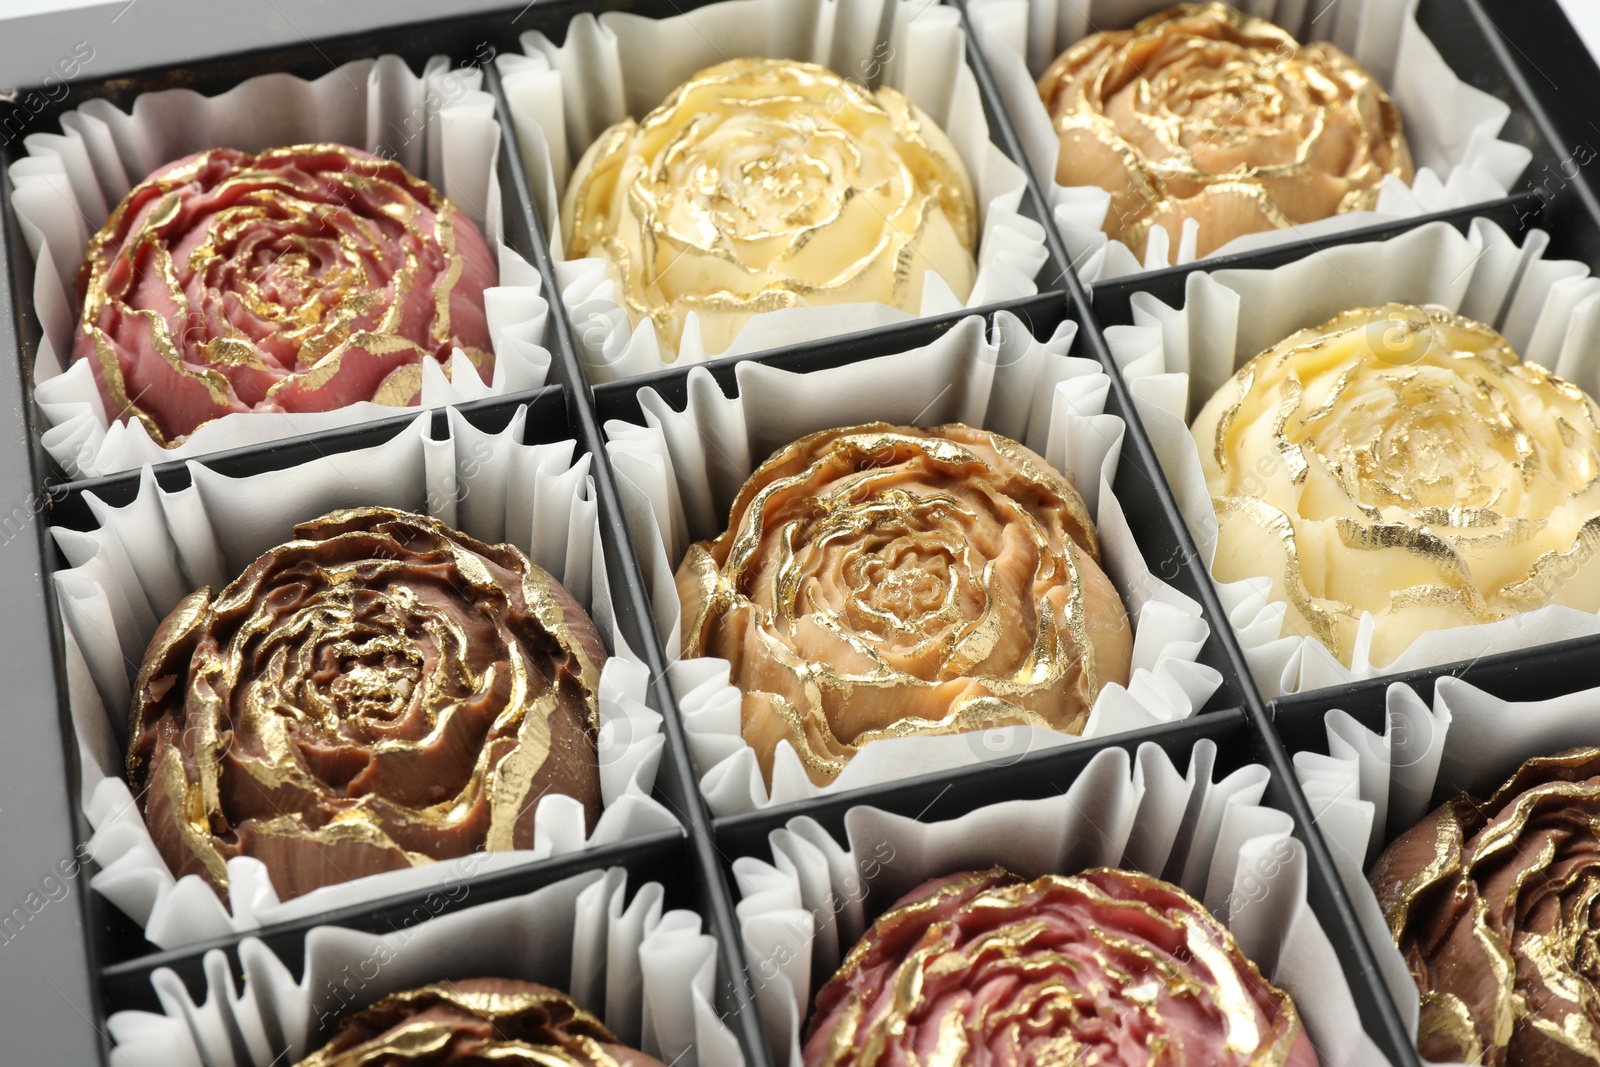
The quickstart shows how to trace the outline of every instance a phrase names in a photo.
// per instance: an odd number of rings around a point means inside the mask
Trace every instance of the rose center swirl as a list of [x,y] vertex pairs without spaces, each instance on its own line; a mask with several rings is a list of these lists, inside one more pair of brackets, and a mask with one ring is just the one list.
[[683,146],[674,148],[662,162],[656,186],[663,203],[678,202],[685,225],[673,227],[678,236],[707,249],[722,241],[759,242],[775,239],[780,246],[773,255],[802,246],[810,232],[836,220],[846,201],[859,192],[854,182],[862,167],[861,148],[839,128],[820,128],[806,115],[783,116],[733,116],[693,123]]
[[1511,412],[1492,408],[1486,395],[1459,375],[1436,366],[1370,372],[1347,390],[1341,404],[1307,412],[1286,442],[1319,456],[1353,500],[1373,508],[1400,506],[1408,508],[1493,507],[1533,473],[1530,439]]

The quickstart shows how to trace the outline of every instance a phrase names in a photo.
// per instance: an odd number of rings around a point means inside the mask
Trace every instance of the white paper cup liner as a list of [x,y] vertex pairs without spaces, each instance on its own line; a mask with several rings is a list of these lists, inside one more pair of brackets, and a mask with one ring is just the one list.
[[[1374,211],[1348,213],[1300,226],[1241,237],[1218,247],[1210,256],[1230,255],[1340,233],[1390,220],[1460,208],[1506,196],[1532,160],[1530,150],[1497,137],[1510,114],[1509,105],[1459,79],[1414,19],[1417,0],[1268,0],[1239,7],[1278,24],[1302,42],[1329,41],[1361,63],[1387,89],[1399,109],[1417,169],[1411,187],[1393,177],[1385,179]],[[1054,182],[1061,144],[1037,90],[1037,81],[1057,56],[1092,32],[1129,29],[1142,18],[1174,6],[1172,0],[970,0],[969,9],[976,36],[1032,167],[1040,179],[1076,270],[1086,283],[1194,262],[1199,236],[1198,222],[1189,221],[1175,250],[1165,230],[1154,228],[1142,264],[1127,246],[1106,236],[1102,229],[1110,203],[1110,194],[1095,186],[1063,187]]]
[[[1492,222],[1477,219],[1465,235],[1447,223],[1431,223],[1389,240],[1327,248],[1277,268],[1194,272],[1187,277],[1183,307],[1174,309],[1146,292],[1131,297],[1135,326],[1115,325],[1104,331],[1113,355],[1128,381],[1135,403],[1208,572],[1216,552],[1217,524],[1188,420],[1246,361],[1300,329],[1318,325],[1349,309],[1395,302],[1439,305],[1495,327],[1526,361],[1540,363],[1593,395],[1600,395],[1600,283],[1583,263],[1544,259],[1549,235],[1530,230],[1520,247]],[[1492,623],[1423,633],[1391,663],[1375,665],[1367,655],[1372,628],[1370,616],[1361,620],[1351,667],[1345,667],[1320,640],[1283,632],[1287,603],[1270,600],[1272,582],[1265,578],[1215,583],[1254,678],[1267,698],[1600,633],[1600,615],[1552,605]]]
[[[51,529],[70,566],[53,577],[63,620],[69,699],[81,760],[83,811],[95,832],[88,848],[100,868],[90,885],[143,927],[147,940],[167,949],[456,880],[463,863],[485,872],[677,827],[677,821],[651,794],[665,742],[659,714],[647,706],[648,670],[619,635],[601,543],[588,455],[574,459],[576,443],[521,444],[528,408],[522,407],[502,433],[481,432],[452,408],[445,438],[429,439],[430,414],[422,414],[388,442],[249,477],[232,479],[192,462],[188,489],[162,490],[147,467],[136,500],[117,509],[87,498],[100,524],[93,532]],[[156,849],[121,768],[133,682],[157,623],[187,594],[204,585],[221,588],[262,552],[291,538],[293,526],[340,508],[369,505],[424,512],[487,543],[513,543],[563,583],[588,610],[613,654],[601,671],[599,752],[603,814],[587,836],[582,805],[565,795],[546,795],[535,810],[534,846],[363,877],[280,903],[263,863],[247,856],[228,861],[230,899],[226,906],[197,874],[176,880]]]
[[[598,1017],[625,1044],[682,1067],[743,1067],[738,1043],[715,1011],[716,944],[692,910],[664,911],[662,885],[646,882],[628,901],[624,868],[577,875],[525,895],[431,917],[425,910],[390,933],[378,935],[336,927],[316,927],[306,935],[301,979],[259,939],[247,938],[238,946],[244,981],[239,988],[223,953],[214,949],[205,956],[206,994],[197,1004],[175,972],[162,967],[151,976],[164,1013],[123,1011],[109,1017],[113,1067],[287,1067],[325,1045],[340,1019],[391,994],[440,982],[487,977],[529,981],[562,990]],[[459,881],[447,887],[449,902],[460,903],[471,887]]]
[[1064,794],[1044,800],[994,803],[947,822],[927,823],[867,807],[855,807],[844,816],[848,845],[842,848],[815,820],[800,816],[770,835],[774,863],[743,857],[733,864],[743,945],[769,1041],[780,1064],[801,1067],[799,1034],[811,1010],[811,988],[830,977],[879,912],[929,878],[999,865],[1026,879],[1111,865],[1144,872],[1177,883],[1227,923],[1244,952],[1270,981],[1291,994],[1322,1067],[1384,1066],[1388,1062],[1366,1034],[1332,945],[1306,901],[1307,863],[1290,814],[1260,804],[1271,777],[1266,767],[1250,764],[1216,781],[1216,744],[1203,739],[1195,743],[1186,775],[1158,745],[1142,744],[1133,758],[1120,746],[1098,752]]
[[998,312],[992,337],[981,316],[968,317],[927,347],[800,375],[747,361],[736,365],[738,396],[730,401],[704,368],[688,372],[688,408],[677,412],[652,389],[639,390],[645,426],[612,421],[605,427],[622,503],[652,600],[693,761],[712,812],[719,817],[981,762],[1016,761],[1031,750],[1076,742],[1079,737],[1021,726],[947,736],[879,740],[860,750],[832,784],[816,787],[789,742],[778,744],[770,791],[763,780],[755,752],[740,736],[741,692],[729,682],[729,662],[713,658],[681,659],[681,608],[673,575],[692,542],[720,535],[739,487],[770,453],[811,432],[873,421],[931,426],[958,420],[1025,443],[1066,474],[1094,515],[1105,567],[1127,608],[1135,633],[1130,684],[1106,686],[1098,696],[1082,738],[1095,738],[1184,719],[1198,711],[1222,683],[1217,671],[1195,661],[1210,632],[1198,605],[1159,576],[1176,574],[1175,560],[1147,562],[1111,486],[1116,479],[1125,427],[1121,419],[1104,412],[1111,381],[1098,361],[1070,356],[1077,324],[1068,321],[1041,342],[1010,312]]
[[501,133],[490,94],[481,90],[482,70],[434,57],[419,78],[397,55],[350,62],[311,82],[285,73],[253,77],[215,98],[182,89],[148,92],[137,98],[130,113],[97,99],[61,116],[61,134],[33,134],[24,139],[29,155],[11,165],[12,205],[36,265],[32,297],[43,335],[33,362],[36,400],[45,419],[44,448],[71,478],[92,477],[393,416],[398,409],[366,402],[322,413],[233,413],[202,426],[175,448],[163,448],[138,422],[109,419],[88,362],[71,363],[72,336],[82,314],[73,280],[91,237],[131,188],[157,169],[188,154],[223,146],[254,152],[299,143],[339,143],[391,157],[442,191],[483,232],[499,264],[500,283],[483,294],[496,365],[487,385],[459,349],[448,368],[424,359],[421,405],[431,407],[539,388],[547,379],[552,356],[544,347],[548,311],[537,271],[502,242],[502,204],[496,171]]
[[872,88],[884,85],[900,90],[950,136],[972,178],[980,211],[979,270],[972,292],[963,305],[939,276],[930,274],[920,311],[926,317],[1035,294],[1035,277],[1047,259],[1043,227],[1018,211],[1027,185],[1025,173],[992,141],[975,76],[965,62],[965,37],[957,9],[921,0],[726,0],[660,21],[618,12],[575,16],[559,49],[538,31],[522,36],[524,55],[503,54],[496,59],[538,209],[549,231],[556,272],[588,379],[607,381],[718,356],[759,351],[908,320],[907,314],[878,303],[788,309],[755,316],[723,352],[706,352],[693,315],[676,354],[663,350],[651,322],[632,327],[602,258],[564,259],[559,206],[576,161],[606,129],[628,116],[642,117],[697,71],[732,59],[757,56],[813,61]]

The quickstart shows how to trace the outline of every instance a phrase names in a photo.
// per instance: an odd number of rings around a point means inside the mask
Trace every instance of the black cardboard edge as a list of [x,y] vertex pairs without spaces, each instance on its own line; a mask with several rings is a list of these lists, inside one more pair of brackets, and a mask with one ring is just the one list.
[[[227,477],[241,478],[272,470],[279,470],[321,458],[375,446],[391,440],[423,417],[430,418],[429,439],[440,440],[448,433],[448,407],[424,411],[409,409],[403,414],[347,427],[341,427],[152,465],[149,469],[162,489],[176,491],[191,485],[190,464],[201,465]],[[472,425],[487,432],[503,432],[520,406],[528,408],[523,444],[548,443],[577,436],[566,432],[567,402],[563,385],[551,385],[534,390],[497,396],[453,406]],[[81,529],[94,522],[84,501],[90,495],[115,508],[131,502],[137,494],[143,474],[139,469],[47,486],[52,525],[67,525]]]
[[585,872],[621,866],[629,872],[628,891],[630,898],[645,882],[660,882],[666,891],[665,907],[689,906],[693,891],[685,883],[692,880],[680,861],[686,840],[684,831],[664,830],[635,839],[558,856],[425,889],[419,889],[130,960],[104,968],[101,973],[101,993],[110,1011],[137,1010],[159,1013],[163,1010],[150,979],[156,970],[169,969],[179,977],[198,1004],[206,996],[205,955],[219,951],[226,955],[230,974],[243,974],[237,950],[244,939],[260,940],[300,977],[303,973],[305,936],[316,927],[338,927],[377,934],[403,931],[429,919],[467,910],[474,906],[524,895]]
[[[6,679],[11,737],[0,749],[0,816],[5,819],[6,862],[0,865],[0,923],[12,922],[20,909],[27,920],[16,928],[0,925],[0,1030],[6,1034],[7,1054],[26,1062],[104,1063],[111,1043],[103,1028],[93,939],[87,936],[91,898],[88,871],[75,863],[80,832],[78,759],[66,707],[58,623],[48,575],[49,534],[37,517],[44,508],[42,464],[33,449],[36,434],[30,372],[24,361],[22,341],[33,315],[30,296],[11,257],[26,253],[18,221],[11,209],[9,174],[0,173],[0,218],[5,224],[0,246],[0,366],[0,425],[0,499],[7,510],[0,522],[0,600],[9,608],[0,638],[0,677]],[[44,893],[43,879],[64,874],[63,862],[77,866],[63,899]]]
[[718,943],[719,978],[717,1004],[739,1040],[750,1067],[770,1067],[748,976],[744,969],[730,893],[719,867],[707,812],[693,770],[678,708],[666,676],[668,662],[655,634],[649,596],[627,529],[608,455],[595,417],[590,387],[584,377],[544,233],[539,224],[498,70],[485,67],[485,86],[494,97],[501,122],[501,167],[512,179],[502,183],[502,194],[511,193],[506,208],[508,224],[517,228],[539,271],[551,310],[553,373],[567,386],[572,418],[590,452],[608,574],[625,589],[625,603],[616,605],[618,621],[631,647],[642,657],[650,673],[651,704],[662,712],[668,748],[658,774],[657,793],[669,795],[674,812],[687,829],[698,881],[698,909]]

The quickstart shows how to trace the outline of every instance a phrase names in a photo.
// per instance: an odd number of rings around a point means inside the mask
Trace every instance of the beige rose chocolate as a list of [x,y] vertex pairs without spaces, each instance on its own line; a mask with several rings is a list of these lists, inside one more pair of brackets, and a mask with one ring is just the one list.
[[1186,218],[1199,221],[1197,254],[1202,256],[1238,237],[1374,207],[1383,177],[1392,174],[1409,184],[1414,174],[1398,111],[1382,87],[1366,71],[1330,43],[1302,45],[1279,27],[1218,2],[1183,4],[1140,21],[1132,30],[1092,33],[1057,58],[1039,82],[1039,91],[1062,141],[1055,181],[1064,186],[1099,186],[1112,194],[1104,231],[1142,256],[1151,229],[1166,228],[1176,248]]
[[342,1020],[334,1039],[296,1067],[476,1067],[492,1063],[498,1067],[664,1067],[656,1058],[622,1046],[600,1020],[577,1005],[564,993],[533,983],[501,979],[472,979],[438,984],[394,994]]
[[1438,809],[1387,847],[1370,874],[1371,884],[1422,997],[1417,1047],[1427,1060],[1482,1064],[1486,1067],[1552,1067],[1600,1062],[1600,957],[1595,949],[1600,917],[1600,749],[1586,748],[1528,761],[1487,801],[1463,794]]
[[1374,617],[1370,662],[1387,666],[1425,631],[1499,620],[1549,603],[1600,611],[1600,433],[1594,400],[1538,365],[1522,362],[1495,330],[1437,307],[1389,305],[1352,311],[1292,335],[1246,364],[1208,403],[1191,427],[1220,526],[1212,572],[1220,582],[1269,577],[1274,599],[1288,602],[1287,632],[1319,638],[1346,666],[1351,665],[1363,612]]
[[567,794],[584,804],[591,827],[601,810],[596,748],[599,673],[606,654],[592,622],[567,591],[511,545],[487,546],[422,516],[375,507],[336,512],[296,527],[294,540],[266,552],[218,594],[204,588],[183,600],[157,629],[136,682],[127,770],[157,847],[175,875],[199,874],[225,895],[230,857],[260,858],[281,900],[361,876],[489,850],[530,848],[536,804],[545,793]]
[[928,117],[893,89],[869,90],[814,64],[774,59],[738,59],[698,72],[641,121],[629,119],[607,130],[584,154],[565,193],[562,214],[568,257],[604,256],[634,325],[651,320],[667,352],[676,352],[689,313],[697,315],[706,352],[721,353],[753,315],[788,307],[877,301],[917,315],[927,272],[937,272],[961,300],[969,295],[975,279],[978,215],[971,181],[952,142]]
[[1019,723],[1080,734],[1100,688],[1129,680],[1132,632],[1119,594],[1101,568],[1094,527],[1080,496],[1044,459],[1010,439],[955,423],[929,430],[878,423],[812,434],[777,452],[752,474],[733,503],[728,530],[714,541],[694,545],[678,569],[685,655],[726,658],[743,696],[742,731],[770,781],[776,745],[789,740],[816,784],[831,781],[862,746],[881,738],[955,733]]

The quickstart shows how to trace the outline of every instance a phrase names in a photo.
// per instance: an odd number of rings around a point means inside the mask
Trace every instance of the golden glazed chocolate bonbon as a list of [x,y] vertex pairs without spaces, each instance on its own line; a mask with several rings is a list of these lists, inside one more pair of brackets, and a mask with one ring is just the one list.
[[881,738],[949,734],[1016,724],[1081,734],[1100,689],[1128,682],[1133,634],[1119,594],[1101,568],[1094,527],[1081,496],[1041,457],[1007,438],[956,423],[925,430],[878,423],[814,433],[780,450],[752,473],[733,504],[728,530],[715,540],[693,545],[678,571],[685,655],[726,658],[743,696],[742,731],[770,781],[776,746],[787,739],[817,785],[833,780],[861,747]]
[[1549,1067],[1600,1062],[1600,963],[1595,954],[1600,924],[1600,749],[1586,748],[1528,760],[1487,802],[1462,793],[1394,841],[1373,868],[1369,878],[1397,943],[1422,996],[1417,1048],[1427,1060],[1482,1064],[1486,1067]]
[[477,1067],[491,1063],[499,1067],[664,1067],[658,1059],[621,1045],[600,1020],[559,991],[523,981],[482,978],[445,982],[391,995],[341,1021],[334,1039],[296,1067],[404,1067],[410,1063],[430,1067]]
[[483,293],[498,280],[493,256],[471,221],[431,186],[395,163],[339,144],[282,147],[254,155],[223,147],[163,166],[131,190],[91,241],[77,279],[84,306],[71,358],[90,363],[107,413],[114,420],[138,419],[154,441],[171,448],[204,424],[234,412],[324,412],[364,401],[405,407],[419,402],[424,359],[448,363],[459,347],[487,381],[494,365]]
[[182,601],[156,631],[136,683],[127,771],[157,848],[175,875],[198,874],[226,896],[229,858],[249,855],[264,862],[280,900],[365,875],[488,850],[530,849],[537,801],[547,793],[567,794],[583,804],[591,828],[601,805],[596,748],[599,673],[606,655],[593,622],[565,589],[511,545],[485,545],[422,516],[377,507],[335,512],[295,528],[295,539],[266,552],[222,591],[200,590]]
[[1382,86],[1342,51],[1328,43],[1301,44],[1277,26],[1218,2],[1183,4],[1145,19],[1129,30],[1092,33],[1061,55],[1040,79],[1039,92],[1062,142],[1055,180],[1063,186],[1098,186],[1112,194],[1104,231],[1143,256],[1151,229],[1165,227],[1176,249],[1186,218],[1200,222],[1197,255],[1203,256],[1237,237],[1375,207],[1382,179],[1391,174],[1409,185],[1414,174],[1398,111]]
[[1315,1067],[1318,1061],[1290,996],[1266,982],[1227,929],[1182,889],[1145,874],[1101,867],[1074,876],[1046,875],[1029,883],[1001,869],[956,874],[925,882],[878,919],[818,995],[803,1050],[805,1067],[908,1067],[926,1063],[1087,1064],[1174,1067]]
[[1600,535],[1600,412],[1586,393],[1536,364],[1523,363],[1500,335],[1486,326],[1436,307],[1391,305],[1354,310],[1295,334],[1245,364],[1211,399],[1191,427],[1220,527],[1212,573],[1224,583],[1260,577],[1272,580],[1271,599],[1288,602],[1285,631],[1319,639],[1347,667],[1353,662],[1363,612],[1373,616],[1370,663],[1386,666],[1426,631],[1495,621],[1550,604],[1600,611],[1600,565],[1593,559]]
[[565,193],[561,217],[568,258],[603,257],[634,325],[651,320],[667,354],[677,352],[688,315],[696,314],[706,352],[722,353],[751,316],[784,308],[875,301],[918,315],[927,273],[936,271],[962,301],[973,289],[979,219],[971,181],[953,143],[929,118],[894,89],[869,90],[812,63],[746,57],[700,71],[639,122],[630,118],[606,131],[584,154]]

